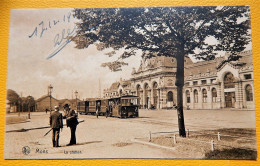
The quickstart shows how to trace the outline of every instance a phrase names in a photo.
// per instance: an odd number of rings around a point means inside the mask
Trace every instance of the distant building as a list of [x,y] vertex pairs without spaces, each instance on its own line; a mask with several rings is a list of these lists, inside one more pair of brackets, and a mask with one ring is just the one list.
[[[221,108],[254,109],[254,91],[253,76],[252,53],[251,51],[246,51],[239,54],[243,57],[237,61],[227,62],[226,60],[228,56],[220,57],[210,61],[201,61],[194,64],[189,58],[185,58],[185,85],[183,89],[183,96],[184,108],[189,109],[219,109]],[[104,98],[109,98],[121,96],[125,94],[132,94],[140,97],[139,103],[142,108],[151,108],[152,106],[156,108],[170,108],[177,103],[177,87],[175,86],[176,74],[176,59],[171,57],[161,57],[157,56],[146,60],[143,59],[138,70],[133,69],[132,76],[129,80],[121,80],[112,84],[110,88],[104,90],[103,94]]]
[[[50,110],[50,96],[49,95],[45,95],[36,100],[36,111],[45,111],[46,109]],[[51,109],[54,110],[54,106],[59,106],[59,101],[53,97],[51,99],[51,103],[52,107]]]
[[59,101],[59,108],[62,109],[64,108],[65,104],[67,104],[71,106],[72,106],[72,101],[68,99],[62,99],[60,100]]
[[[76,109],[76,99],[63,99],[59,100],[55,98],[52,97],[51,100],[52,106],[52,110],[54,110],[54,106],[59,106],[60,110],[63,110],[65,104],[69,104],[71,109],[77,110]],[[50,110],[50,96],[46,95],[43,96],[36,100],[36,111],[45,111],[46,109]],[[82,100],[77,99],[77,102],[79,102]]]

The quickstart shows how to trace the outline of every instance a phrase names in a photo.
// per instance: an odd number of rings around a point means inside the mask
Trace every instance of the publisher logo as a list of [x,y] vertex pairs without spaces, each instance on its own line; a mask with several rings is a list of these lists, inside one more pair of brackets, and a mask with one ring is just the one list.
[[30,152],[30,148],[28,146],[24,146],[22,149],[22,153],[26,155],[28,155]]

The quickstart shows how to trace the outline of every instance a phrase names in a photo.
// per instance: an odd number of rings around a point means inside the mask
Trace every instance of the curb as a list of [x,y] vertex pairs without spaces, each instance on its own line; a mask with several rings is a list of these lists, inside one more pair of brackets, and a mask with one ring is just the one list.
[[177,150],[173,147],[173,148],[160,145],[158,145],[153,143],[142,141],[136,139],[138,138],[131,139],[132,142],[141,143],[142,144],[149,145],[155,147],[164,149],[173,151]]

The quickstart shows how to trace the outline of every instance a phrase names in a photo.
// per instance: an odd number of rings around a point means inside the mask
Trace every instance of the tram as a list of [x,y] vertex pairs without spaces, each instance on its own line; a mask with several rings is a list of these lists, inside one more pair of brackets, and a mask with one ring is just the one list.
[[[90,99],[78,103],[78,112],[81,114],[86,114],[84,115],[91,114],[96,114],[96,110],[98,109],[98,113],[99,115],[115,117],[123,118],[134,117],[138,117],[139,115],[139,109],[138,102],[139,98],[138,96],[130,95],[125,95],[127,96],[116,97],[118,98],[102,99]],[[105,110],[108,110],[108,115],[106,115],[107,111]]]
[[82,115],[84,114],[87,115],[89,111],[89,101],[82,101],[77,103],[78,113]]
[[138,101],[139,97],[137,96],[129,95],[125,95],[127,96],[122,96],[117,98],[113,98],[109,99],[109,108],[111,116],[123,118],[134,117],[138,117],[139,115]]

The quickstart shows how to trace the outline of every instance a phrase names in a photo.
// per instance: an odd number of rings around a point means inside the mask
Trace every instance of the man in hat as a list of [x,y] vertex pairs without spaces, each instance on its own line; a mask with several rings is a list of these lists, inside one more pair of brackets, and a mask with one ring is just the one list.
[[62,115],[59,111],[59,107],[57,106],[55,106],[55,111],[51,113],[50,120],[50,124],[53,131],[52,137],[53,147],[59,147],[59,142],[60,128],[62,131],[63,126],[63,122]]
[[71,132],[71,136],[70,143],[66,145],[69,145],[67,146],[72,145],[76,144],[76,128],[78,124],[77,115],[75,111],[74,110],[70,110],[70,108],[68,104],[65,104],[64,108],[66,112],[66,117],[67,127],[70,127]]

